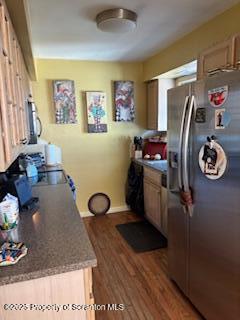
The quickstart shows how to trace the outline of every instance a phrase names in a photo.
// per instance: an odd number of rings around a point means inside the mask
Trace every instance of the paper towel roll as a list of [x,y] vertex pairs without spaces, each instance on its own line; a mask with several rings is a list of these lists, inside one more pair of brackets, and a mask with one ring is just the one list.
[[56,153],[55,145],[51,144],[49,144],[45,146],[46,163],[47,165],[52,166],[56,165],[57,164]]
[[61,148],[57,146],[55,146],[56,154],[56,163],[58,164],[62,164],[62,155]]
[[62,159],[61,148],[53,144],[47,144],[49,145],[45,145],[45,149],[46,163],[47,166],[53,166],[57,165],[62,164]]

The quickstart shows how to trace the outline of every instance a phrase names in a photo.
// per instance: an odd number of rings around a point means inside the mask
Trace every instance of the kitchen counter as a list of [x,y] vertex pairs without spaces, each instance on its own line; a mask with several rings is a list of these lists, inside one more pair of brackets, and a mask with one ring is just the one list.
[[[18,227],[13,231],[11,231],[14,240],[24,242],[28,248],[28,254],[15,265],[0,268],[0,285],[35,279],[96,266],[97,262],[96,257],[86,231],[84,224],[73,199],[71,190],[68,184],[52,185],[33,187],[33,195],[39,198],[39,209],[35,214],[25,213],[20,213],[20,221]],[[5,241],[1,235],[1,242]]]
[[164,174],[167,174],[167,160],[152,160],[138,159],[134,159],[134,162],[141,165],[149,167],[155,170],[159,171]]

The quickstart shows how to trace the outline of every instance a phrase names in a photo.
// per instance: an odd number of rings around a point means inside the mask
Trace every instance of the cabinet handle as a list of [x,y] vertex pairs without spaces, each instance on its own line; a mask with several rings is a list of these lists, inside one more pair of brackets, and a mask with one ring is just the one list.
[[[231,72],[235,70],[237,68],[234,68],[231,64],[227,64],[225,68],[218,68],[210,70],[207,72],[207,76],[212,76],[221,72]],[[239,63],[240,65],[240,60]]]
[[220,72],[221,72],[221,68],[215,68],[217,69],[212,69],[207,72],[207,75],[210,76],[211,76]]
[[27,139],[25,138],[26,139],[22,139],[19,141],[23,144],[27,144]]

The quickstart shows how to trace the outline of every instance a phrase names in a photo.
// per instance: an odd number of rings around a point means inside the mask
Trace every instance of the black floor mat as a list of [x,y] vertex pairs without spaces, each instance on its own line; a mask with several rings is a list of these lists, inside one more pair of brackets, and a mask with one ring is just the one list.
[[119,232],[126,241],[132,248],[136,252],[144,252],[167,247],[167,239],[153,226],[147,221],[143,219],[143,221],[134,222],[123,224],[116,225],[116,227]]

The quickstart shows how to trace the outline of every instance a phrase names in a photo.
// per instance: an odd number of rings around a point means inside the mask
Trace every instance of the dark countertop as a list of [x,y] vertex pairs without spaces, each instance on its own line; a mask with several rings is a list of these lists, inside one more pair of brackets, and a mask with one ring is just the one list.
[[[24,242],[28,248],[28,254],[24,257],[15,265],[0,268],[0,285],[2,285],[34,279],[81,269],[88,267],[95,267],[97,263],[96,257],[86,231],[84,224],[73,199],[71,191],[67,183],[55,185],[42,186],[33,188],[33,195],[39,198],[40,209],[35,214],[25,213],[20,213],[20,221],[18,226],[12,233],[13,240]],[[4,239],[1,237],[1,244]]]
[[155,170],[159,171],[164,174],[167,174],[167,160],[152,160],[138,159],[134,159],[135,162],[141,165],[149,167]]

